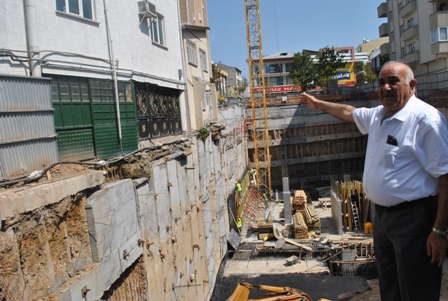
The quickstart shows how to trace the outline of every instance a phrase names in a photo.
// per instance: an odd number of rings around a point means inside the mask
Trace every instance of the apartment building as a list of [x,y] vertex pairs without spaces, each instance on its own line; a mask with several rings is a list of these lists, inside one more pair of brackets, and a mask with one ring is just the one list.
[[222,70],[227,73],[226,82],[226,92],[225,96],[234,97],[240,97],[244,96],[244,92],[242,91],[237,91],[242,87],[243,83],[244,85],[243,80],[242,72],[239,68],[231,66],[226,65],[221,63],[217,63],[216,66],[221,70]]
[[[294,92],[294,87],[292,78],[289,77],[289,72],[292,67],[292,62],[294,57],[294,53],[281,52],[265,56],[263,57],[266,80],[266,84],[270,93],[289,93]],[[342,58],[344,65],[338,69],[336,75],[339,87],[344,86],[356,86],[356,77],[354,67],[355,62],[359,61],[366,62],[368,61],[368,54],[364,52],[356,52],[354,47],[339,47],[334,49]],[[318,51],[304,50],[304,51],[309,53],[313,59],[319,52]],[[260,91],[259,86],[254,91]]]
[[448,1],[444,0],[403,0],[395,1],[389,0],[377,6],[378,18],[385,18],[385,22],[379,27],[379,37],[389,37],[389,44],[384,44],[380,47],[381,55],[388,55],[390,60],[402,61],[410,65],[413,69],[418,82],[417,89],[423,96],[427,95],[436,89],[442,89],[447,87],[447,77],[446,77],[448,50]]
[[51,102],[53,107],[60,160],[85,160],[93,158],[105,158],[133,151],[149,139],[182,134],[186,129],[185,101],[184,97],[185,83],[182,73],[183,68],[178,0],[160,1],[111,0],[97,1],[92,0],[22,1],[6,0],[0,7],[0,13],[8,18],[3,18],[0,33],[0,74],[4,76],[16,76],[51,79]]
[[211,61],[206,0],[94,0],[20,1],[6,0],[0,7],[0,13],[5,16],[0,29],[0,75],[4,77],[13,76],[22,87],[29,78],[49,80],[51,88],[50,105],[54,110],[55,133],[60,159],[73,161],[116,156],[150,145],[150,139],[179,135],[199,129],[218,119],[216,92],[214,86],[210,85]]
[[207,8],[207,0],[179,0],[182,37],[182,45],[185,56],[185,76],[187,88],[186,98],[188,105],[189,122],[188,127],[189,130],[197,130],[218,119],[217,100],[217,94],[214,85],[209,83],[212,75],[210,44]]

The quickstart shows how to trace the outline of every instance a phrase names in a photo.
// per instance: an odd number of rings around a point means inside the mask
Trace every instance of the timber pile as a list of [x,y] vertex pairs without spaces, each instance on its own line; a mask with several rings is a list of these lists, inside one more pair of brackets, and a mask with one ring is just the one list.
[[305,208],[307,201],[307,196],[304,190],[297,190],[295,193],[294,197],[290,198],[292,199],[292,206],[293,212],[302,211],[300,210],[305,210]]
[[305,209],[303,212],[306,223],[308,227],[308,229],[312,230],[317,229],[315,230],[320,230],[321,228],[320,218],[312,205],[307,205],[306,204]]
[[305,239],[307,238],[308,228],[303,216],[300,212],[298,212],[293,215],[293,221],[294,229],[295,239]]

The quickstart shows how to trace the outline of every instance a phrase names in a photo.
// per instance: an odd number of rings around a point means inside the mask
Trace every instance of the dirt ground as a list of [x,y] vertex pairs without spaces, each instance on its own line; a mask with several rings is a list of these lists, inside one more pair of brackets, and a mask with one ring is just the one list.
[[[370,290],[361,293],[349,299],[349,301],[379,301],[380,299],[379,287],[378,280],[370,280],[368,282],[371,288]],[[443,268],[442,281],[440,299],[440,301],[448,301],[448,258],[446,258],[444,264]]]

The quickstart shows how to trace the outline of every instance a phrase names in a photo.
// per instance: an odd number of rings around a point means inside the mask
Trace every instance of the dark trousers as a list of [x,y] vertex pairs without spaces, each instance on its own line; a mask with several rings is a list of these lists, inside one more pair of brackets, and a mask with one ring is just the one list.
[[434,301],[439,300],[440,293],[442,269],[435,264],[430,263],[431,257],[427,255],[426,242],[434,223],[437,210],[437,197],[431,197],[411,202],[407,202],[393,207],[386,207],[375,205],[374,234],[374,248],[378,271],[381,297],[381,301],[406,301],[417,300]]

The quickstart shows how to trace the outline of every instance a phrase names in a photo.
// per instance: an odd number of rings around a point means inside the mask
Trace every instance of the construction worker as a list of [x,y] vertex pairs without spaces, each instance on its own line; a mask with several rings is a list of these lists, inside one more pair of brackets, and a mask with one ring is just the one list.
[[265,201],[268,202],[268,199],[265,193],[262,194],[262,195]]
[[235,182],[237,192],[238,192],[240,199],[242,196],[242,188],[240,183],[239,182]]
[[257,169],[253,168],[249,170],[249,174],[252,178],[252,182],[255,186],[256,184],[256,180],[255,176],[256,174],[256,170]]
[[242,227],[242,222],[241,218],[238,218],[236,222],[236,223],[238,230]]

